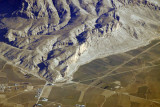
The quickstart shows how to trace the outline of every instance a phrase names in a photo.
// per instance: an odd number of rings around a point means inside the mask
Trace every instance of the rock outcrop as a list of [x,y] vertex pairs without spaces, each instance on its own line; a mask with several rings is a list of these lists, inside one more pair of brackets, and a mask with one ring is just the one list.
[[2,9],[0,6],[0,55],[4,57],[7,60],[29,73],[31,73],[44,79],[50,82],[57,82],[71,80],[73,74],[79,66],[99,57],[103,57],[109,55],[124,52],[142,46],[147,45],[152,39],[158,38],[159,34],[160,24],[160,0],[0,0],[0,4],[7,5]]

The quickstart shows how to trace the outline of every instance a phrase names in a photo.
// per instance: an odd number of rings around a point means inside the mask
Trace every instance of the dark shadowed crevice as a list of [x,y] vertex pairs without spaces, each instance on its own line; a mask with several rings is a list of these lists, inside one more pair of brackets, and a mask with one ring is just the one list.
[[84,43],[85,41],[86,43],[86,39],[87,35],[86,37],[87,31],[86,31],[84,32],[83,32],[75,38],[77,39],[77,40],[80,45]]
[[119,15],[118,17],[117,15],[116,18],[119,22],[120,18]]
[[5,29],[0,29],[0,42],[5,42],[3,43],[11,44],[8,39],[7,37],[6,39],[4,35],[6,35],[8,31],[8,29],[4,28]]
[[100,9],[103,4],[103,0],[99,0],[96,5],[96,11],[99,16]]
[[96,23],[95,28],[102,28],[103,27],[102,24],[97,24]]
[[3,42],[7,44],[15,47],[17,48],[19,47],[14,44],[16,44],[16,40],[14,41],[9,41],[9,39],[5,37],[6,33],[7,35],[8,29],[4,28],[2,29],[0,29],[0,42]]
[[57,10],[60,20],[59,24],[60,23],[63,23],[67,14],[67,11],[64,5],[61,1],[53,0],[52,1],[54,5]]
[[48,64],[46,62],[42,62],[38,64],[38,66],[40,69],[40,71],[43,70],[48,67]]
[[68,46],[73,46],[73,42],[71,41],[69,41],[68,44]]
[[67,70],[68,66],[65,66],[60,72],[62,77],[66,76],[65,75],[65,71]]
[[58,50],[53,50],[48,53],[47,60],[51,59],[52,58],[58,57],[59,56],[65,52],[65,50],[57,49]]
[[22,0],[0,0],[0,17],[2,15],[9,16],[15,11],[19,9],[21,6]]
[[71,18],[69,22],[68,21],[69,24],[74,22],[78,17],[79,15],[80,17],[80,9],[73,4],[68,5],[70,6],[70,11],[71,15],[70,13],[71,17],[70,15]]
[[8,31],[6,28],[2,28],[4,29],[0,29],[0,42],[6,42],[7,40],[4,36],[4,34],[5,36]]

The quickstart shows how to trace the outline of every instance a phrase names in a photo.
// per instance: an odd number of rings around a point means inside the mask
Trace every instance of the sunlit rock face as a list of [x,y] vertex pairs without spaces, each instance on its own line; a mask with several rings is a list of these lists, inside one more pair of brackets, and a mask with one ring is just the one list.
[[152,39],[158,38],[160,26],[160,0],[0,0],[0,55],[4,57],[8,61],[17,66],[29,73],[33,74],[46,80],[50,82],[54,82],[65,81],[71,80],[73,74],[79,66],[99,57],[107,56],[113,54],[124,52],[142,46],[147,45]]

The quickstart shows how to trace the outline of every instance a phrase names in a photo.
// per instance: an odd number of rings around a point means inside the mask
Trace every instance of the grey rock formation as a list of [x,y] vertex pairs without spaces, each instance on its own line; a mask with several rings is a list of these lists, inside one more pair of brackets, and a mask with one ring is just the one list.
[[71,80],[73,74],[79,66],[99,57],[103,57],[109,55],[123,52],[143,46],[148,44],[152,40],[158,38],[159,34],[160,26],[160,0],[0,0],[0,55],[4,57],[8,61],[24,70],[29,73],[33,74],[46,80],[50,82],[55,82],[66,81]]

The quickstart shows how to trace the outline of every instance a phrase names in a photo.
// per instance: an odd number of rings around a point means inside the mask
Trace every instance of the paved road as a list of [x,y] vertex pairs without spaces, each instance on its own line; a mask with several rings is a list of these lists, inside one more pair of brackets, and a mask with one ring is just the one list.
[[42,95],[44,90],[48,83],[47,81],[45,84],[46,85],[44,85],[42,90],[37,100],[36,104],[38,104],[39,101]]

